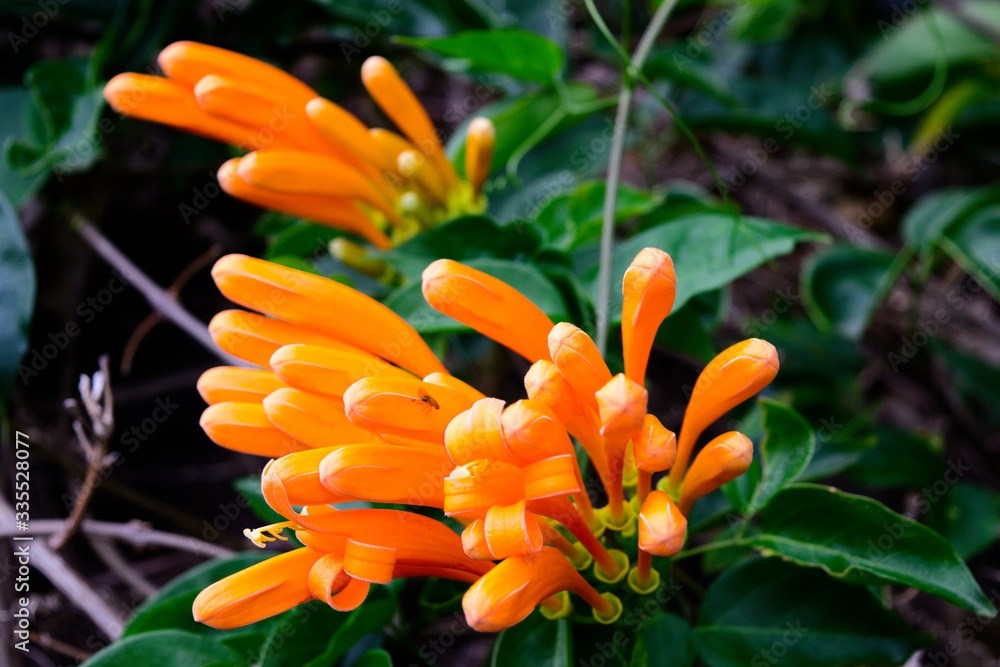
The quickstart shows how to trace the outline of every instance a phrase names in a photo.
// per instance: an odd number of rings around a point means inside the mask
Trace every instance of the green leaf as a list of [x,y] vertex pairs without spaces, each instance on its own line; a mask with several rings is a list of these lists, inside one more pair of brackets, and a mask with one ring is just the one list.
[[901,232],[905,241],[925,253],[935,246],[948,227],[967,217],[978,209],[1000,197],[1000,189],[989,187],[980,188],[955,188],[939,190],[924,196],[907,211],[901,224]]
[[639,637],[631,658],[630,667],[689,667],[694,663],[695,655],[694,637],[690,627],[686,621],[678,616],[668,613],[660,613],[648,620],[639,631]]
[[556,667],[573,667],[572,640],[572,627],[567,619],[552,621],[542,618],[540,614],[534,614],[529,618],[499,634],[493,649],[491,660],[491,667],[506,667],[511,665],[534,664]]
[[952,546],[936,532],[892,511],[873,499],[845,493],[833,488],[811,485],[798,485],[786,489],[777,495],[762,514],[761,533],[753,538],[754,545],[768,555],[778,555],[799,564],[823,569],[831,575],[852,583],[875,584],[897,584],[920,589],[980,615],[991,616],[996,612]]
[[293,256],[301,258],[307,258],[315,256],[319,253],[325,253],[331,240],[344,235],[340,231],[303,220],[299,220],[277,232],[268,242],[268,246],[264,258],[269,259],[284,256]]
[[[15,209],[0,191],[0,404],[10,397],[18,370],[18,366],[28,347],[30,325],[35,302],[36,282],[33,261]],[[26,382],[31,380],[27,373],[35,373],[26,365],[26,374],[21,378]]]
[[893,254],[877,250],[857,248],[850,246],[836,246],[813,255],[804,267],[802,275],[803,305],[819,329],[826,331],[832,329],[843,336],[852,340],[860,339],[873,312],[878,305],[875,301],[876,294],[895,258]]
[[995,409],[1000,400],[1000,367],[997,366],[978,356],[968,354],[945,344],[935,342],[932,346],[933,352],[942,359],[959,392],[966,401],[982,408],[988,423],[996,423],[1000,418]]
[[[612,284],[620,286],[626,269],[639,251],[648,246],[659,248],[671,255],[677,275],[677,290],[674,312],[695,295],[723,287],[760,265],[792,251],[797,243],[809,241],[825,241],[825,235],[763,219],[751,217],[736,218],[725,213],[703,212],[663,222],[619,244],[615,251]],[[612,291],[612,322],[620,322],[621,304],[620,288]],[[596,294],[597,264],[588,271],[593,294]]]
[[393,667],[391,655],[383,649],[371,649],[360,655],[352,667]]
[[949,226],[939,241],[940,246],[968,273],[978,279],[995,300],[1000,301],[1000,267],[997,262],[1000,255],[1000,235],[997,231],[1000,220],[1000,203],[991,203]]
[[525,221],[515,221],[501,224],[489,216],[465,216],[429,230],[380,255],[388,261],[410,281],[420,282],[421,272],[432,262],[438,259],[446,258],[464,262],[481,258],[491,258],[515,260],[528,258],[537,248],[540,242],[540,233],[532,223]]
[[923,437],[911,432],[888,427],[878,427],[876,431],[876,446],[865,452],[859,461],[848,469],[851,478],[870,487],[883,488],[917,488],[935,482],[945,469],[944,447],[940,437],[934,438]]
[[765,435],[760,447],[761,451],[762,478],[755,490],[745,511],[746,516],[752,516],[765,507],[777,493],[800,477],[811,461],[815,448],[815,435],[809,423],[796,411],[771,399],[760,399]]
[[995,490],[976,484],[965,482],[960,482],[948,489],[946,494],[935,503],[931,505],[927,516],[929,524],[937,530],[952,544],[960,555],[967,560],[972,558],[991,546],[996,540],[1000,539],[1000,495]]
[[930,639],[912,631],[898,615],[884,608],[867,590],[832,579],[817,571],[796,567],[776,559],[754,559],[738,566],[719,577],[710,587],[701,607],[695,632],[699,655],[709,667],[739,667],[767,665],[808,665],[812,667],[835,667],[864,664],[900,664]]
[[562,67],[564,58],[559,46],[543,36],[515,28],[477,31],[467,31],[439,38],[396,37],[397,42],[450,58],[460,59],[465,69],[476,71],[491,72],[508,75],[519,79],[544,84],[552,82]]
[[213,560],[194,567],[165,585],[157,594],[138,607],[123,630],[125,637],[158,630],[181,629],[202,634],[215,632],[209,628],[194,621],[191,610],[193,602],[199,592],[215,582],[273,556],[274,552],[259,550],[236,553],[232,556]]
[[330,637],[325,652],[306,663],[301,667],[327,667],[334,664],[366,635],[379,630],[389,622],[398,609],[395,600],[374,600],[369,598],[362,606],[349,613],[347,617]]
[[187,667],[208,667],[212,665],[243,665],[238,654],[219,642],[192,633],[173,630],[162,630],[132,637],[128,637],[105,648],[84,663],[82,667],[135,667],[140,664],[144,667],[176,667],[180,665]]
[[[565,319],[566,305],[557,289],[546,276],[532,265],[494,259],[480,259],[466,262],[466,264],[506,282],[522,293],[554,320],[559,321]],[[467,327],[431,308],[424,299],[419,281],[397,289],[383,303],[403,317],[421,334],[468,332]]]

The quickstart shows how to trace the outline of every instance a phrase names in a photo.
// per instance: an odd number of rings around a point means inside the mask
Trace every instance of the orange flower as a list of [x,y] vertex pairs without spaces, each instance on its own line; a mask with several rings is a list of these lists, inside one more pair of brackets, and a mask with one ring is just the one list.
[[[233,310],[216,317],[210,330],[221,346],[265,369],[213,369],[198,384],[209,405],[202,422],[210,436],[225,446],[273,457],[261,474],[264,498],[289,521],[246,532],[258,546],[283,538],[282,529],[293,529],[306,548],[288,556],[286,578],[264,566],[254,572],[266,591],[242,573],[213,585],[198,600],[196,617],[225,628],[276,613],[311,596],[341,611],[358,607],[373,586],[404,576],[440,576],[473,583],[462,603],[471,626],[488,632],[511,626],[541,604],[551,616],[569,612],[567,590],[582,596],[600,622],[613,622],[622,607],[612,593],[599,594],[580,572],[594,563],[593,578],[612,586],[625,579],[639,594],[654,591],[658,581],[652,556],[670,557],[683,547],[691,504],[748,469],[753,449],[747,437],[731,431],[707,444],[687,471],[686,464],[701,433],[724,413],[764,387],[778,369],[774,347],[756,339],[737,344],[711,362],[698,380],[678,438],[647,410],[648,396],[638,369],[667,310],[662,301],[674,288],[668,255],[647,249],[641,253],[623,285],[633,324],[625,355],[633,373],[612,374],[587,333],[568,323],[554,324],[521,294],[499,280],[447,259],[433,263],[424,274],[424,293],[431,304],[535,362],[524,379],[529,398],[505,405],[448,374],[412,328],[382,305],[327,279],[235,255],[220,260],[212,274],[226,296],[267,316]],[[465,526],[460,536],[440,520],[396,510],[335,510],[329,506],[348,501],[403,504],[439,510]],[[609,500],[601,512],[593,510],[581,466],[569,434],[578,437]],[[604,529],[619,530],[617,541],[634,540],[639,552],[634,567],[625,551],[607,548]],[[652,475],[669,470],[677,475],[678,485],[652,492]]]
[[489,119],[477,118],[469,125],[466,155],[467,183],[459,179],[424,108],[390,63],[378,56],[369,58],[362,67],[362,81],[375,101],[408,138],[384,130],[370,129],[339,105],[320,97],[307,85],[271,65],[231,51],[192,42],[176,42],[160,52],[159,63],[166,77],[127,73],[116,76],[105,86],[105,98],[118,113],[164,124],[256,152],[226,162],[219,172],[219,184],[231,195],[263,207],[272,208],[353,233],[382,249],[459,214],[483,211],[482,185],[491,168],[494,131]]

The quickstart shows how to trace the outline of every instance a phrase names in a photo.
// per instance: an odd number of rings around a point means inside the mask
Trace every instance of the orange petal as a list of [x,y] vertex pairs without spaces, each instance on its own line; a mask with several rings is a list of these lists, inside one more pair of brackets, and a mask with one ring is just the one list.
[[303,104],[316,94],[310,87],[278,68],[248,56],[224,49],[190,41],[178,41],[164,48],[158,56],[158,64],[167,76],[192,88],[205,76],[215,74],[242,82],[251,83],[293,103]]
[[436,372],[427,375],[423,378],[424,382],[441,386],[451,389],[464,395],[471,403],[482,399],[486,397],[483,393],[466,383],[447,373]]
[[547,335],[549,355],[559,371],[572,388],[580,404],[596,409],[594,394],[613,379],[609,369],[592,339],[583,331],[574,325],[564,322],[555,325]]
[[557,549],[544,546],[538,553],[508,557],[470,587],[463,597],[462,603],[467,621],[472,628],[482,632],[495,632],[511,627],[527,617],[539,603],[553,594],[566,590],[575,592],[591,604],[603,608],[607,607],[607,602],[590,586]]
[[647,414],[639,433],[632,439],[633,443],[636,465],[640,470],[650,473],[663,471],[669,469],[673,464],[676,458],[677,450],[676,438],[673,432],[665,428],[655,416]]
[[321,552],[306,548],[301,548],[274,557],[248,567],[213,584],[199,593],[193,604],[194,620],[217,629],[231,629],[241,627],[286,611],[313,598],[308,585],[309,570],[323,556]]
[[352,423],[346,416],[343,401],[337,397],[319,395],[287,387],[271,393],[262,403],[268,420],[277,428],[310,447],[323,448],[344,444],[379,443],[383,441],[376,435]]
[[497,461],[480,460],[456,467],[444,481],[444,511],[447,516],[468,516],[481,515],[494,505],[511,505],[525,499],[525,477],[521,470],[513,465]]
[[286,385],[271,371],[241,367],[224,366],[209,369],[202,374],[197,383],[197,388],[203,400],[210,405],[223,402],[260,403],[271,392]]
[[160,77],[130,73],[115,75],[105,86],[104,95],[110,106],[122,116],[131,116],[163,124],[195,134],[252,150],[261,146],[260,139],[254,129],[224,119],[213,117],[200,108],[191,89],[177,82]]
[[543,546],[542,536],[536,517],[527,510],[525,500],[509,506],[494,506],[487,511],[484,521],[484,536],[489,550],[495,559],[502,559],[511,556],[539,552]]
[[202,414],[199,424],[211,440],[220,446],[240,452],[276,458],[293,452],[305,450],[308,446],[273,426],[269,420],[261,404],[224,402],[209,406]]
[[359,444],[345,446],[332,452],[322,460],[319,470],[322,485],[331,491],[371,502],[396,503],[442,508],[444,500],[443,484],[445,478],[455,466],[444,454],[436,455],[414,448]]
[[307,582],[310,593],[314,598],[331,606],[333,597],[345,590],[352,578],[343,570],[343,552],[346,548],[346,539],[342,549],[339,553],[328,553],[316,561],[313,567],[309,570]]
[[601,423],[601,434],[608,438],[613,438],[626,441],[642,429],[647,412],[648,393],[646,389],[623,374],[617,375],[598,390],[595,395],[598,406]]
[[430,264],[423,272],[423,294],[428,303],[439,312],[453,318],[527,358],[531,362],[548,358],[547,336],[553,325],[550,319],[526,297],[506,283],[483,272],[451,260],[441,259]]
[[472,519],[462,532],[461,536],[464,550],[469,557],[478,560],[496,560],[497,558],[490,550],[489,546],[486,540],[485,525],[485,519]]
[[358,380],[371,376],[413,378],[411,374],[367,352],[336,350],[321,346],[294,344],[279,348],[270,359],[270,366],[283,381],[295,388],[342,398],[347,388]]
[[674,488],[678,486],[688,464],[696,441],[705,429],[731,409],[759,392],[773,380],[778,371],[779,363],[777,352],[771,343],[758,339],[749,339],[734,345],[720,353],[703,369],[696,383],[685,413],[678,440],[678,453],[676,462],[670,473],[670,483]]
[[[446,370],[416,331],[399,316],[377,301],[349,287],[316,275],[241,255],[227,255],[216,262],[212,274],[216,284],[226,297],[240,304],[291,323],[301,325],[372,353],[420,375]],[[308,340],[285,340],[282,344],[313,342]]]
[[415,513],[388,509],[352,509],[325,513],[309,518],[316,530],[298,530],[295,535],[305,544],[320,551],[334,551],[344,544],[344,537],[366,544],[392,548],[397,552],[394,576],[407,576],[421,568],[429,569],[436,568],[473,574],[481,574],[490,569],[491,564],[469,558],[463,551],[461,538],[444,523]]
[[392,580],[396,557],[396,552],[394,548],[368,544],[351,539],[347,541],[343,562],[344,569],[351,577],[365,582],[387,584]]
[[495,148],[495,129],[492,122],[484,117],[477,117],[469,123],[465,151],[465,170],[466,178],[471,185],[476,197],[480,194],[484,183],[490,172]]
[[647,247],[638,253],[625,273],[623,283],[622,333],[625,373],[637,383],[644,384],[648,358],[658,329],[663,320],[670,314],[676,296],[676,278],[673,263],[669,255],[661,250]]
[[575,460],[572,454],[562,454],[537,461],[526,465],[522,467],[524,482],[523,495],[530,500],[534,500],[579,493],[581,490],[576,473]]
[[751,440],[741,433],[733,431],[721,435],[711,441],[699,452],[684,479],[678,504],[685,517],[689,512],[693,502],[743,474],[749,467],[752,461],[753,447]]
[[655,555],[667,557],[677,554],[683,547],[687,532],[687,519],[666,493],[654,489],[647,497],[640,510],[638,528],[638,545],[642,550]]
[[419,150],[428,156],[449,188],[454,186],[457,182],[455,171],[445,155],[437,131],[423,107],[412,91],[389,62],[378,56],[367,58],[362,67],[362,80],[369,93],[383,111],[413,142]]
[[455,416],[446,427],[444,439],[445,448],[451,460],[457,465],[464,465],[480,459],[496,460],[514,464],[516,462],[505,447],[501,431],[501,421],[504,404],[502,400],[494,398],[484,398],[473,403],[471,407]]
[[334,157],[296,150],[258,150],[241,157],[237,169],[238,177],[252,186],[277,193],[358,200],[374,207],[391,219],[397,217],[391,201],[369,179],[350,164]]
[[198,81],[193,90],[198,105],[210,115],[253,129],[255,138],[254,145],[258,147],[293,148],[309,153],[321,153],[333,156],[360,169],[362,163],[340,147],[330,143],[309,121],[302,107],[274,95],[272,91],[248,81],[241,81],[211,74]]
[[351,499],[342,494],[332,492],[322,484],[320,477],[320,465],[326,456],[341,447],[332,447],[312,449],[283,456],[268,463],[262,472],[262,488],[265,498],[275,511],[285,515],[288,505],[306,506],[313,505],[324,505]]
[[574,455],[573,447],[565,428],[553,412],[543,402],[528,399],[518,401],[507,407],[502,413],[501,424],[504,447],[518,464],[524,464],[559,455]]
[[300,343],[326,347],[338,350],[357,351],[357,348],[302,326],[291,324],[255,313],[237,310],[226,310],[218,313],[210,322],[208,328],[211,336],[221,349],[239,358],[262,367],[268,367],[270,359],[276,350],[287,344]]
[[352,200],[346,198],[279,192],[254,186],[242,179],[239,175],[240,158],[233,158],[222,165],[217,173],[220,185],[229,195],[261,207],[277,210],[308,219],[326,226],[356,234],[367,240],[378,249],[388,249],[392,244],[390,240],[373,222],[372,218],[360,210]]
[[445,428],[454,417],[470,407],[471,403],[465,395],[439,385],[431,385],[415,378],[375,377],[359,380],[344,393],[347,415],[351,422],[374,433],[387,433],[430,442],[444,443]]

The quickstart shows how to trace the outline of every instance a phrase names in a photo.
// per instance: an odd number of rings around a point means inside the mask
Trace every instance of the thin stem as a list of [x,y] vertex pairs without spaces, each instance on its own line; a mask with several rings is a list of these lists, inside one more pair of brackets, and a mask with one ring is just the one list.
[[644,589],[649,585],[652,566],[652,554],[640,549],[638,554],[637,567],[636,582],[640,588]]
[[209,334],[206,325],[198,320],[182,306],[166,291],[146,275],[92,225],[80,216],[74,220],[74,227],[79,234],[105,261],[118,270],[126,280],[140,292],[154,309],[161,313],[198,343],[229,365],[248,366],[245,362],[219,349]]
[[746,546],[750,545],[751,540],[743,538],[732,538],[734,539],[721,540],[683,551],[673,557],[674,561],[683,559],[717,550],[731,548]]
[[609,331],[611,304],[611,286],[613,267],[614,228],[617,206],[617,190],[621,172],[627,127],[634,91],[633,73],[640,70],[678,0],[665,0],[656,11],[641,38],[634,54],[630,59],[605,24],[592,0],[585,0],[588,11],[599,29],[628,63],[623,84],[619,94],[610,153],[603,212],[596,317],[597,329],[595,342],[603,355],[606,350]]
[[[91,520],[84,520],[79,528],[90,536],[110,538],[139,547],[152,546],[160,546],[173,548],[206,557],[222,557],[233,554],[232,550],[209,543],[193,537],[153,530],[141,522],[116,523]],[[61,529],[64,522],[60,520],[36,520],[31,522],[29,531],[14,531],[11,527],[0,529],[0,537],[10,537],[14,535],[49,535]]]

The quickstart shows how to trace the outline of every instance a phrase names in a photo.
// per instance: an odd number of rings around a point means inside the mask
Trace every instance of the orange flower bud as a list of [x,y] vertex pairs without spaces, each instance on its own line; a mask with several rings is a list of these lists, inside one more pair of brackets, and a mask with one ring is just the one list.
[[[218,287],[227,298],[247,307],[308,329],[312,329],[372,353],[420,375],[446,370],[431,350],[410,325],[384,305],[351,288],[320,276],[240,255],[229,255],[218,260],[212,273]],[[312,342],[307,340],[286,340],[282,344]]]
[[495,144],[495,129],[492,122],[488,118],[478,117],[472,120],[468,127],[465,151],[465,170],[466,178],[472,187],[474,195],[478,197],[491,170]]
[[245,453],[275,458],[309,448],[306,444],[278,429],[270,422],[261,404],[247,403],[224,402],[209,406],[202,414],[200,421],[201,427],[212,441],[223,447]]
[[721,435],[711,441],[699,452],[684,479],[678,504],[684,515],[688,515],[693,502],[743,474],[751,465],[753,453],[752,441],[741,433],[733,431]]
[[487,397],[485,395],[470,385],[447,373],[436,372],[427,375],[422,379],[427,383],[441,386],[457,392],[465,396],[471,403]]
[[608,438],[613,438],[626,441],[642,429],[647,409],[648,393],[646,389],[623,374],[618,374],[598,390],[595,395],[598,406],[601,423],[601,434]]
[[[131,73],[117,74],[104,87],[104,97],[117,113],[167,125],[188,132],[251,150],[263,147],[262,137],[253,129],[221,118],[213,117],[200,108],[191,89],[174,81],[160,77]],[[274,138],[274,144],[280,144],[280,138]]]
[[202,374],[197,383],[197,388],[203,400],[210,405],[223,402],[252,403],[260,403],[270,392],[286,386],[272,371],[240,367],[224,366],[209,369]]
[[553,594],[566,590],[575,592],[600,611],[611,612],[612,604],[589,585],[559,551],[551,547],[543,547],[538,553],[508,557],[470,587],[463,597],[462,605],[467,621],[472,628],[482,632],[497,632],[515,625],[529,615],[537,605]]
[[342,197],[333,197],[296,193],[280,192],[252,185],[240,177],[239,172],[240,158],[233,158],[222,165],[218,171],[218,177],[221,188],[231,196],[264,208],[274,209],[311,220],[315,222],[361,236],[378,249],[388,249],[391,245],[391,241],[373,222],[370,216],[362,212],[352,200]]
[[449,188],[457,184],[457,177],[452,166],[445,155],[436,130],[423,107],[412,91],[389,62],[377,55],[367,59],[362,67],[362,80],[369,93],[378,105],[395,124],[432,162]]
[[303,343],[347,351],[357,351],[357,348],[309,329],[254,313],[237,310],[226,310],[218,313],[210,322],[208,328],[211,336],[221,349],[239,358],[259,366],[268,367],[273,353],[286,344]]
[[679,436],[677,458],[669,477],[672,488],[677,488],[687,467],[696,441],[705,429],[731,409],[759,392],[769,384],[777,374],[779,363],[777,352],[771,343],[758,339],[749,339],[734,345],[720,353],[705,367],[697,380],[683,420]]
[[675,461],[677,452],[677,446],[675,434],[664,426],[654,415],[647,414],[644,419],[642,428],[632,439],[636,464],[640,470],[649,473],[659,472],[669,469]]
[[415,379],[413,375],[369,353],[358,351],[336,350],[322,346],[295,344],[279,348],[270,358],[270,366],[283,381],[295,388],[342,398],[346,389],[359,380],[368,377],[395,377]]
[[527,298],[508,284],[483,272],[451,260],[441,259],[430,264],[423,272],[423,294],[428,303],[435,309],[520,354],[531,362],[548,358],[546,336],[553,326],[551,320]]
[[262,472],[261,488],[265,499],[274,510],[290,519],[298,516],[291,506],[325,505],[354,499],[344,494],[332,492],[321,484],[319,467],[326,456],[341,446],[306,450],[286,455],[268,462]]
[[369,377],[354,383],[344,394],[347,416],[353,424],[375,433],[392,434],[414,439],[443,444],[446,427],[454,417],[471,406],[471,402],[463,394],[439,385],[431,385],[415,378],[383,377]]
[[268,419],[275,427],[311,447],[319,448],[345,444],[383,442],[376,435],[352,423],[345,414],[343,401],[337,398],[315,394],[291,388],[283,388],[271,393],[263,402],[263,407]]
[[502,400],[494,398],[484,398],[473,403],[471,407],[454,417],[446,427],[444,442],[449,458],[457,465],[464,465],[477,460],[485,459],[516,464],[516,460],[508,452],[502,437],[501,428],[501,421],[504,404]]
[[687,532],[687,519],[666,493],[654,490],[649,493],[640,510],[638,529],[638,542],[639,548],[654,555],[668,557],[677,554],[683,547]]
[[623,285],[622,329],[623,349],[626,375],[639,384],[644,384],[647,362],[659,326],[670,313],[676,296],[676,278],[673,263],[669,255],[661,250],[649,247],[640,251],[624,274]]
[[303,104],[316,94],[304,83],[275,67],[254,58],[228,50],[191,41],[179,41],[171,44],[162,50],[158,57],[158,64],[167,76],[192,88],[204,77],[211,74],[223,76],[240,82],[251,83],[263,89],[271,91],[274,96],[295,105]]
[[387,159],[383,150],[372,138],[366,126],[352,114],[338,105],[321,97],[316,97],[307,103],[305,109],[310,121],[332,142],[343,147],[353,154],[376,167],[383,172],[396,173],[396,159]]
[[308,572],[324,553],[306,548],[300,548],[263,561],[218,581],[202,591],[193,602],[193,614],[195,620],[217,629],[229,629],[238,628],[281,613],[312,599],[308,584]]
[[394,447],[386,445],[358,445],[346,445],[329,453],[322,461],[319,467],[320,480],[323,486],[330,491],[352,497],[356,499],[382,503],[398,503],[441,508],[444,502],[443,481],[455,466],[446,456],[408,447]]
[[549,355],[561,374],[569,384],[580,403],[593,409],[597,407],[594,397],[595,393],[611,380],[611,374],[604,360],[592,339],[583,331],[574,325],[564,322],[555,325],[547,335]]

